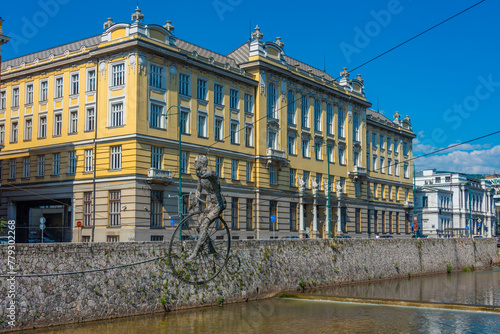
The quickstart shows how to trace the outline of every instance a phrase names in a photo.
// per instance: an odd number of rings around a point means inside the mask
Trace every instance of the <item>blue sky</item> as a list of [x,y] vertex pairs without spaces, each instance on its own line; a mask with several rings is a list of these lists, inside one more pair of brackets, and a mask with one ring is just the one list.
[[[259,25],[266,41],[274,41],[277,36],[281,37],[288,55],[321,69],[326,65],[327,72],[336,78],[344,66],[350,70],[481,0],[431,1],[427,0],[289,1],[210,0],[198,1],[163,1],[139,0],[139,6],[145,16],[145,23],[163,24],[171,19],[178,37],[225,55],[248,40],[250,25]],[[397,110],[402,116],[409,115],[417,138],[414,142],[415,156],[500,130],[498,112],[500,105],[499,27],[497,23],[500,3],[494,0],[487,0],[467,12],[365,66],[352,72],[352,78],[360,72],[365,80],[365,91],[374,108],[390,118]],[[115,22],[129,22],[138,0],[107,1],[42,0],[38,1],[10,1],[3,3],[0,15],[4,20],[4,34],[13,37],[3,48],[2,60],[8,59],[102,33],[106,17],[112,17]],[[416,159],[416,169],[429,168],[476,173],[489,173],[500,172],[500,134],[426,158]]]

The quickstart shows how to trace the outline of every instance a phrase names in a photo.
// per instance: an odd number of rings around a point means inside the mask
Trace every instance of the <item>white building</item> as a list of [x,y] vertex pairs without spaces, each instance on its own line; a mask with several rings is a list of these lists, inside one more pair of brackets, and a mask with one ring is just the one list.
[[487,180],[475,178],[464,173],[440,172],[433,169],[416,173],[416,203],[420,233],[433,237],[470,236],[472,228],[472,235],[480,235],[488,238],[496,234],[495,219],[494,190]]

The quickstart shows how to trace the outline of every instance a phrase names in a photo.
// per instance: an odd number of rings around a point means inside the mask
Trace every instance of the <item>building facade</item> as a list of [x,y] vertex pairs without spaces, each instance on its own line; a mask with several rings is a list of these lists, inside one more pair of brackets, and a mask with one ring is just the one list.
[[466,174],[449,172],[441,172],[434,170],[425,170],[416,174],[416,198],[417,212],[419,219],[419,227],[422,234],[438,237],[479,236],[490,237],[496,235],[495,203],[494,196],[495,192],[488,180],[476,178]]
[[[253,39],[225,56],[177,38],[170,20],[163,26],[143,23],[144,15],[136,8],[132,24],[106,21],[103,34],[2,62],[2,84],[0,88],[0,138],[6,147],[0,154],[2,191],[0,214],[18,222],[20,243],[39,237],[38,220],[42,216],[47,219],[47,235],[58,241],[131,241],[168,240],[178,220],[177,197],[180,173],[184,195],[194,192],[197,180],[192,165],[197,154],[208,154],[210,167],[219,175],[228,204],[224,217],[235,239],[272,238],[293,235],[316,238],[344,234],[363,236],[385,233],[408,235],[409,211],[412,207],[412,173],[406,161],[411,159],[413,134],[409,118],[402,119],[396,114],[393,121],[372,110],[365,97],[363,80],[359,74],[354,80],[344,68],[338,81],[326,73],[285,55],[283,41],[265,42],[258,26],[252,35]],[[189,196],[183,196],[183,211],[187,210]],[[179,131],[182,150],[178,153]]]

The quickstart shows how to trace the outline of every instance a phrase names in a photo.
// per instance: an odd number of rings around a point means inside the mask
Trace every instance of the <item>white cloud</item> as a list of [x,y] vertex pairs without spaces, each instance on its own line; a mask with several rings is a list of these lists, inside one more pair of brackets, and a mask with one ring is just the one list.
[[415,166],[417,170],[428,169],[435,169],[443,171],[449,171],[476,174],[488,174],[500,172],[500,144],[489,148],[490,144],[482,145],[475,145],[465,144],[455,148],[450,152],[445,151],[441,154],[432,155],[421,158],[415,159]]

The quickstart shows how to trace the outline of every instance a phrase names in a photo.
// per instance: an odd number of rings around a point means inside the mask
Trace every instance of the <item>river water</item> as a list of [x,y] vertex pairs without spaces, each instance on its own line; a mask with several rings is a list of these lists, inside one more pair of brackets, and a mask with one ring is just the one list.
[[[29,331],[29,333],[123,334],[134,333],[323,333],[500,333],[500,314],[478,312],[445,310],[410,307],[374,305],[337,302],[287,299],[275,298],[266,300],[214,307],[105,321],[101,321]],[[314,290],[311,294],[330,296],[345,296],[361,298],[375,298],[487,305],[500,305],[500,267],[480,271],[418,277],[409,279],[384,281]]]

